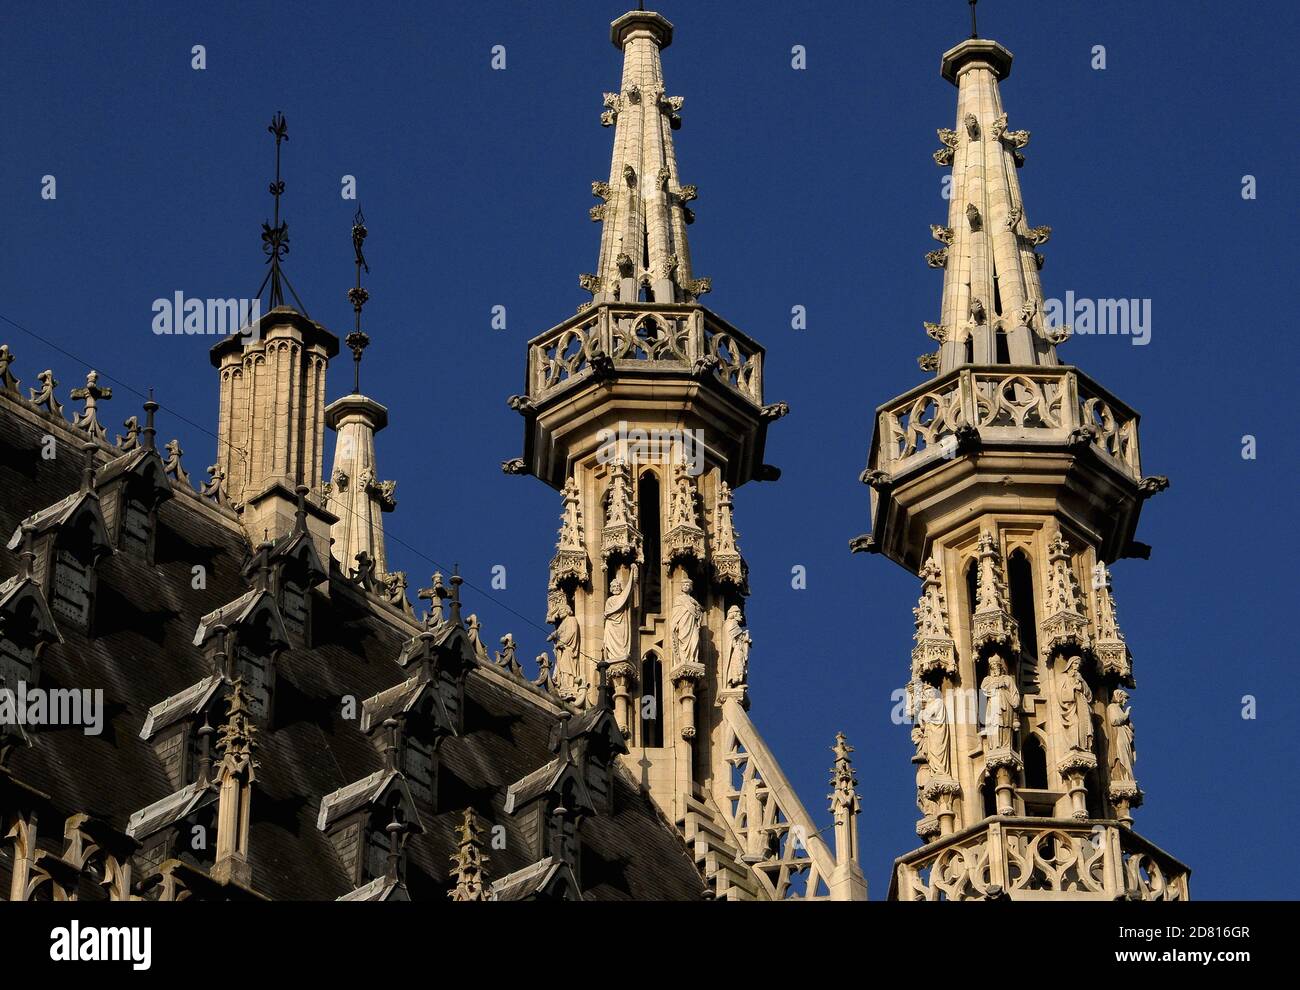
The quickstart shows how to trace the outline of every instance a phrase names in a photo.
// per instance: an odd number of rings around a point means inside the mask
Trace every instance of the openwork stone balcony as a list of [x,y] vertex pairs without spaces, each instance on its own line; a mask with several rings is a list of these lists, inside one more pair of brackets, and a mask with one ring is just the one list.
[[576,383],[601,374],[661,370],[711,376],[754,405],[762,406],[762,347],[741,332],[702,307],[647,303],[606,303],[594,305],[529,341],[528,395],[537,404]]
[[1125,897],[1143,900],[1187,900],[1189,869],[1134,832],[1111,821],[1080,821],[1071,819],[991,818],[896,859],[890,892],[890,900],[977,900],[1006,895],[1015,900],[1070,898],[1107,900]]
[[1001,365],[988,367],[963,367],[919,386],[879,408],[877,425],[878,447],[876,468],[896,476],[933,459],[953,457],[964,434],[974,429],[983,443],[1007,442],[1088,443],[1121,473],[1141,480],[1136,413],[1075,368]]

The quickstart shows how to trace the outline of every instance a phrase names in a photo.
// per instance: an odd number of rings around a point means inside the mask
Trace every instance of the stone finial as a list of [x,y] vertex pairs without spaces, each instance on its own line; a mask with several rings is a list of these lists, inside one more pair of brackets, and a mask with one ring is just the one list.
[[700,524],[699,511],[699,498],[695,480],[689,474],[685,466],[678,463],[674,470],[674,479],[669,499],[668,522],[664,540],[666,561],[671,565],[680,565],[702,561],[705,556],[704,532]]
[[486,880],[485,867],[490,858],[484,853],[477,819],[472,808],[466,807],[460,827],[457,853],[451,857],[451,875],[455,880],[455,885],[447,894],[452,901],[486,901],[490,899],[490,887]]
[[834,744],[831,748],[835,756],[830,780],[833,790],[828,796],[830,803],[829,809],[833,815],[837,824],[851,816],[859,814],[861,810],[857,790],[858,781],[851,760],[851,755],[854,751],[843,732],[837,732]]
[[381,586],[377,576],[375,563],[368,553],[363,550],[355,555],[355,566],[350,575],[351,579],[365,591],[371,593],[377,593]]
[[251,882],[252,873],[248,858],[251,794],[258,766],[254,754],[258,746],[256,739],[257,728],[251,717],[241,678],[236,677],[226,700],[228,708],[226,719],[218,729],[217,747],[221,757],[214,769],[214,781],[219,790],[215,863],[212,869],[212,877],[222,883],[236,881],[246,886]]
[[386,601],[408,615],[413,615],[412,607],[406,594],[407,588],[407,577],[404,571],[393,571],[383,575],[384,596]]
[[1050,656],[1069,647],[1085,650],[1091,647],[1079,584],[1073,569],[1069,545],[1058,528],[1050,540],[1048,548],[1049,559],[1048,578],[1044,595],[1041,643],[1045,652]]
[[1093,644],[1093,650],[1103,674],[1110,674],[1119,678],[1120,682],[1132,686],[1133,682],[1130,652],[1124,636],[1119,627],[1112,591],[1112,578],[1104,563],[1098,562],[1093,571],[1094,609],[1096,620],[1096,638]]
[[259,765],[252,755],[259,746],[256,740],[257,728],[251,716],[248,701],[244,691],[242,677],[236,677],[226,698],[227,712],[225,721],[218,727],[216,749],[222,755],[215,768],[217,780],[229,775],[239,775],[250,784],[255,781],[255,772]]
[[605,516],[601,537],[601,557],[607,563],[616,558],[625,558],[638,563],[643,562],[642,549],[642,535],[639,530],[637,507],[633,494],[630,472],[626,461],[620,458],[611,466],[609,483],[604,500]]
[[85,386],[71,389],[70,398],[83,402],[83,409],[75,413],[72,422],[73,426],[84,430],[97,439],[107,441],[107,432],[98,419],[97,407],[98,401],[112,399],[112,389],[98,385],[98,372],[92,369],[87,375]]
[[423,621],[426,628],[435,628],[443,624],[445,620],[443,608],[443,600],[449,597],[449,593],[443,582],[442,572],[436,572],[432,575],[430,587],[417,590],[417,598],[430,604]]
[[561,493],[563,505],[561,522],[556,543],[556,552],[550,563],[550,577],[548,587],[554,589],[566,582],[587,583],[590,576],[590,560],[585,544],[585,535],[580,492],[575,478],[571,475],[566,481]]
[[735,528],[733,514],[733,496],[730,486],[724,481],[720,481],[718,489],[714,513],[714,529],[711,550],[711,556],[714,579],[717,583],[730,586],[742,595],[748,595],[747,565],[738,547],[738,533]]
[[8,344],[0,344],[0,390],[18,394],[20,382],[12,374],[10,368],[15,359]]
[[500,638],[502,649],[495,652],[495,662],[498,667],[518,676],[522,676],[523,670],[516,657],[517,649],[513,634],[507,633]]
[[914,647],[912,651],[912,678],[917,680],[936,673],[942,676],[955,675],[957,670],[955,644],[950,634],[946,598],[943,588],[943,573],[934,558],[929,557],[921,570],[922,591],[918,604],[913,610],[915,624]]
[[477,614],[470,614],[466,621],[467,634],[475,656],[479,661],[485,663],[489,662],[488,653],[482,639],[481,624]]
[[42,408],[51,415],[64,418],[62,405],[54,394],[58,384],[51,369],[47,369],[38,374],[39,388],[29,388],[29,401],[38,408]]
[[199,489],[199,494],[218,505],[229,505],[229,500],[225,488],[225,476],[218,464],[212,464],[207,469],[208,480],[202,483]]
[[1003,564],[995,539],[988,530],[983,530],[980,536],[977,548],[978,555],[976,600],[972,620],[972,643],[977,651],[989,645],[1003,647],[1014,653],[1019,651],[1018,626],[1011,613]]
[[127,432],[124,436],[118,434],[115,438],[115,446],[123,453],[128,453],[138,449],[141,430],[137,416],[131,416],[122,423]]
[[177,439],[171,439],[165,446],[167,456],[164,463],[165,472],[179,484],[192,489],[190,478],[182,465],[183,451]]

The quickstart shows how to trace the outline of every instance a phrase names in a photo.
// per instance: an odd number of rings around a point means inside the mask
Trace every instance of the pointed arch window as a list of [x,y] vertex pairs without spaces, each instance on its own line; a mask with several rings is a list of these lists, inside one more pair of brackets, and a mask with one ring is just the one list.
[[1029,789],[1046,790],[1048,786],[1047,765],[1046,752],[1041,740],[1037,734],[1031,732],[1026,734],[1022,746],[1022,758],[1024,765],[1024,786]]
[[965,571],[966,585],[966,595],[968,622],[968,627],[973,630],[973,618],[978,604],[978,579],[979,559],[973,556],[968,563]]
[[659,479],[653,472],[647,471],[639,479],[637,493],[638,519],[643,535],[644,577],[642,591],[642,616],[658,614],[662,607],[661,544],[661,495]]
[[649,748],[658,748],[664,746],[664,738],[662,714],[664,705],[662,664],[657,654],[650,652],[642,661],[641,681],[642,689],[641,720],[641,746]]
[[1008,582],[1011,599],[1012,614],[1018,625],[1022,654],[1031,663],[1036,662],[1038,655],[1037,631],[1033,569],[1029,556],[1022,548],[1016,548],[1008,558]]
[[1010,364],[1011,362],[1009,351],[1008,335],[1006,329],[1000,326],[996,331],[995,335],[996,355],[996,363],[1001,364]]
[[994,772],[987,772],[981,788],[981,792],[983,807],[983,813],[985,817],[992,817],[997,815],[996,778]]

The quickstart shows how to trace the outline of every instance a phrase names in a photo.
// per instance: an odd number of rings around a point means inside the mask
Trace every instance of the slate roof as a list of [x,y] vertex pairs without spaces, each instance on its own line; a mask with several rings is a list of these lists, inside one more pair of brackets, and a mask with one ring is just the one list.
[[[72,726],[33,730],[34,745],[14,749],[7,771],[28,787],[47,793],[60,816],[85,811],[125,832],[131,815],[175,796],[154,745],[140,737],[151,710],[194,687],[212,673],[193,637],[202,619],[249,593],[239,570],[250,549],[232,514],[181,490],[159,507],[154,564],[126,551],[99,560],[94,636],[64,623],[64,642],[51,644],[42,658],[43,686],[103,689],[105,730],[93,737]],[[364,594],[332,568],[329,601],[314,610],[313,649],[286,648],[277,661],[275,726],[260,733],[250,839],[253,889],[273,899],[335,900],[354,888],[327,835],[316,827],[322,798],[371,775],[384,764],[376,744],[360,731],[359,719],[344,719],[342,698],[368,699],[409,677],[396,660],[417,626]],[[518,818],[503,811],[508,787],[551,762],[550,737],[559,709],[497,671],[477,666],[467,676],[463,735],[442,742],[439,808],[415,800],[425,832],[409,838],[405,884],[413,900],[445,900],[462,810],[471,805],[487,826],[504,826],[505,848],[493,849],[488,882],[534,864],[536,850]],[[582,893],[585,899],[699,899],[705,887],[682,838],[628,773],[614,775],[614,811],[589,817],[583,827]],[[0,397],[0,534],[17,530],[21,521],[79,490],[81,458],[41,459],[41,435],[62,430],[69,443],[81,435],[6,394]],[[62,817],[41,815],[42,840],[60,849]],[[20,571],[18,553],[0,549],[0,579]],[[194,589],[191,568],[205,567],[206,587]]]

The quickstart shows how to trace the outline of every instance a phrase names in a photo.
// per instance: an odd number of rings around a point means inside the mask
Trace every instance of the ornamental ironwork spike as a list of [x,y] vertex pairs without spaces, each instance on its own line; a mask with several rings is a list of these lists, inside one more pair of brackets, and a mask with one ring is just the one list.
[[262,250],[267,257],[268,271],[257,293],[259,299],[269,284],[268,310],[285,305],[284,288],[288,289],[300,312],[305,316],[307,311],[283,271],[282,263],[289,250],[288,224],[281,219],[280,199],[286,188],[281,173],[281,144],[287,140],[287,123],[283,113],[277,111],[267,129],[275,138],[276,156],[275,178],[267,187],[273,198],[273,221],[262,223]]
[[361,285],[361,276],[363,269],[368,275],[370,271],[363,252],[363,244],[368,234],[364,216],[359,205],[354,216],[352,230],[352,243],[354,248],[356,272],[355,286],[348,291],[348,297],[354,309],[355,320],[354,329],[345,339],[346,345],[351,349],[354,361],[354,394],[360,394],[359,373],[362,353],[370,341],[368,335],[362,330],[361,323],[362,308],[369,299],[369,292]]

